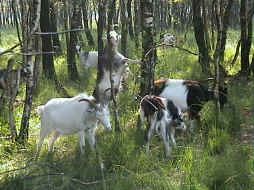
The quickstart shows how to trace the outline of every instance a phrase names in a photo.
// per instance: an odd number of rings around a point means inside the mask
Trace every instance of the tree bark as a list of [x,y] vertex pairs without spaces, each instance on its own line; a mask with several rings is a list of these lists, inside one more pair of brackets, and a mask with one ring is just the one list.
[[132,10],[131,8],[132,0],[128,0],[127,2],[127,6],[128,20],[128,29],[131,40],[135,39],[134,38],[133,21],[132,23]]
[[[153,5],[154,1],[148,0],[142,0],[140,3],[142,17],[141,15],[142,31],[142,50],[143,48],[142,55],[143,63],[141,66],[141,75],[142,79],[140,87],[140,96],[144,96],[145,95],[150,94],[153,92],[154,84],[154,73],[156,62],[155,55],[155,51],[156,51],[153,47],[154,45],[153,36],[155,36],[154,31],[154,22],[153,18],[154,14],[153,9]],[[149,54],[147,56],[147,51],[151,50]]]
[[208,50],[206,43],[205,30],[201,13],[201,5],[202,1],[198,0],[192,0],[193,18],[193,22],[195,37],[198,47],[200,53],[199,60],[200,66],[201,64],[202,72],[205,73],[208,77],[210,74],[210,62]]
[[[56,74],[54,66],[53,58],[53,54],[43,54],[42,57],[42,63],[43,73],[46,78],[50,80],[56,80]],[[48,27],[50,24],[49,13],[49,9],[50,3],[49,5],[49,0],[43,0],[41,3],[41,16],[40,22],[41,32],[50,32]],[[53,51],[51,38],[50,35],[43,35],[41,36],[42,40],[42,51],[45,52],[51,52]]]
[[[70,36],[68,44],[67,55],[67,65],[68,75],[70,80],[75,81],[79,79],[79,76],[75,60],[76,46],[78,40],[77,35],[78,35],[77,32],[70,32]],[[75,29],[80,27],[80,23],[79,19],[81,18],[80,10],[81,12],[80,6],[77,0],[73,1],[73,12],[71,20],[70,18],[70,23],[71,29]]]
[[88,21],[88,17],[87,4],[88,4],[87,0],[81,0],[81,4],[83,15],[83,20],[84,26],[86,37],[88,41],[88,45],[91,47],[94,47],[95,45],[95,41],[94,43],[93,37],[89,28]]
[[[49,27],[50,32],[57,32],[57,24],[56,11],[54,6],[54,2],[52,1],[51,0],[50,7],[50,23]],[[53,50],[58,53],[56,54],[61,54],[61,46],[59,38],[59,35],[58,34],[54,34],[52,35],[51,36],[53,43]]]
[[128,25],[127,18],[125,12],[126,14],[126,0],[120,0],[120,3],[121,7],[120,5],[121,19],[121,27],[122,25],[121,30],[121,52],[125,57],[127,53],[127,35],[128,31],[127,29]]
[[134,0],[134,14],[135,12],[134,17],[134,33],[135,45],[137,49],[140,46],[139,41],[139,36],[141,29],[141,20],[140,5],[140,0]]
[[[26,82],[26,86],[25,103],[24,107],[23,112],[19,134],[18,141],[22,143],[26,142],[28,138],[29,125],[29,121],[30,115],[32,108],[32,102],[34,87],[35,82],[34,73],[38,68],[39,67],[38,62],[35,66],[32,60],[32,55],[29,55],[24,57],[25,61],[25,63],[29,65],[29,68],[30,72],[27,77]],[[24,48],[27,53],[36,47],[36,51],[40,50],[40,48],[38,45],[39,37],[37,36],[33,36],[34,33],[38,30],[39,26],[39,22],[41,10],[41,0],[33,0],[29,6],[32,11],[31,22],[26,24],[30,27],[26,35],[27,40]],[[38,61],[38,57],[34,60]],[[32,36],[29,39],[28,36]],[[35,67],[36,65],[36,70],[34,69]]]

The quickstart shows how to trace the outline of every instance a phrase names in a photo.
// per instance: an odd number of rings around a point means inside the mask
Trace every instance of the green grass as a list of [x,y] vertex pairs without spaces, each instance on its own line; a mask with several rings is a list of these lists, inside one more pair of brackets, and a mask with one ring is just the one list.
[[[114,132],[106,133],[100,125],[96,136],[97,149],[104,164],[104,172],[106,187],[111,190],[122,190],[137,189],[152,190],[157,189],[168,190],[251,190],[254,185],[254,168],[252,164],[254,161],[253,144],[242,144],[239,137],[241,129],[254,124],[253,113],[253,84],[241,80],[233,83],[229,87],[229,102],[221,113],[217,124],[216,122],[214,105],[211,101],[205,105],[201,113],[201,123],[195,133],[186,137],[178,136],[176,139],[178,147],[172,150],[172,158],[168,161],[164,155],[163,145],[159,137],[152,137],[150,152],[146,153],[144,147],[145,143],[144,138],[145,127],[136,128],[136,121],[138,114],[138,102],[135,98],[139,91],[139,80],[128,77],[128,90],[121,92],[118,98],[119,113],[122,132],[119,134]],[[99,162],[96,154],[91,151],[87,144],[84,156],[80,154],[77,135],[61,137],[55,144],[55,150],[54,154],[48,153],[47,140],[45,139],[40,156],[38,160],[31,160],[35,155],[39,131],[38,127],[39,117],[34,110],[36,106],[46,103],[49,99],[60,96],[56,91],[53,83],[41,77],[38,92],[34,98],[32,114],[30,120],[29,141],[24,147],[10,141],[7,119],[9,115],[2,113],[0,120],[0,189],[11,190],[15,189],[24,190],[40,189],[78,190],[84,189],[91,190],[102,189],[102,179]],[[203,78],[196,56],[188,54],[177,49],[167,48],[158,48],[158,57],[155,78],[168,77],[191,79],[199,79]],[[96,79],[96,71],[92,69],[87,72],[83,72],[79,65],[80,83],[68,81],[67,75],[65,54],[55,59],[55,65],[58,78],[72,96],[82,92],[92,94]],[[128,57],[141,59],[141,49],[136,50],[133,41],[127,49]],[[16,125],[19,126],[23,107],[19,104],[15,104],[15,111]],[[184,46],[188,49],[193,49],[194,38],[190,33]],[[132,65],[130,69],[137,77],[139,74],[139,66]],[[235,47],[226,49],[226,60],[230,57]],[[19,97],[24,98],[25,88],[23,84]],[[0,60],[0,65],[4,65],[8,57]],[[239,67],[238,62],[234,67]],[[231,43],[235,45],[235,39]],[[12,38],[15,33],[8,37]],[[232,32],[230,36],[236,35]],[[112,124],[114,119],[112,113]]]

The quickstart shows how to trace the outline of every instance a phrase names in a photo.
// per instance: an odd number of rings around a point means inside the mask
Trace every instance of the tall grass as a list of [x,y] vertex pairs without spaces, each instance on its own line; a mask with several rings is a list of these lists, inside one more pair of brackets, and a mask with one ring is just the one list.
[[[136,125],[138,113],[138,103],[137,98],[139,86],[139,66],[132,65],[130,69],[134,74],[134,78],[128,77],[128,89],[119,94],[118,101],[121,129],[121,133],[106,133],[99,125],[96,135],[96,143],[98,154],[94,154],[87,145],[84,156],[80,154],[77,135],[61,137],[55,144],[55,150],[53,154],[49,152],[45,141],[38,161],[31,159],[35,155],[36,145],[39,133],[38,124],[39,118],[33,110],[30,122],[29,140],[25,147],[12,143],[8,137],[8,125],[1,116],[0,141],[0,189],[11,190],[15,189],[24,190],[46,189],[73,190],[85,189],[90,190],[102,189],[102,178],[98,156],[103,159],[105,182],[107,189],[118,190],[140,189],[145,190],[186,190],[208,190],[212,189],[221,190],[251,190],[254,185],[253,150],[251,145],[244,145],[238,140],[242,128],[254,124],[253,113],[246,115],[242,108],[251,110],[253,99],[253,84],[246,84],[241,81],[229,87],[229,102],[221,113],[218,122],[215,117],[215,107],[212,101],[207,103],[201,111],[201,121],[194,133],[186,137],[179,136],[176,138],[178,147],[172,150],[172,158],[168,161],[164,155],[163,145],[160,138],[152,137],[150,152],[146,153],[144,147],[145,143],[144,139],[145,127],[137,128]],[[196,56],[188,54],[177,49],[167,48],[159,48],[157,53],[158,57],[155,78],[166,77],[193,79],[203,79]],[[67,79],[66,61],[64,56],[60,56],[54,61],[59,80],[72,96],[82,92],[92,93],[96,78],[96,71],[92,69],[84,73],[79,66],[80,76],[80,83],[75,83]],[[54,84],[40,77],[39,91],[34,98],[33,107],[46,103],[50,98],[59,96],[54,88]],[[141,48],[134,51],[134,43],[131,41],[128,51],[128,56],[132,58],[141,58]],[[22,105],[15,105],[15,115],[17,126],[20,122],[19,115],[22,114]],[[192,49],[194,38],[190,34],[186,43],[186,48]],[[23,98],[24,92],[18,95]],[[226,51],[233,51],[231,48]]]

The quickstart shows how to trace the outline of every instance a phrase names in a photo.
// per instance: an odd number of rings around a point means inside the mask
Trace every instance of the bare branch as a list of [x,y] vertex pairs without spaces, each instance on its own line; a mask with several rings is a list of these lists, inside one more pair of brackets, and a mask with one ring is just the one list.
[[147,57],[153,49],[155,49],[162,46],[170,47],[179,49],[187,52],[194,55],[200,55],[200,53],[196,53],[184,48],[180,47],[176,45],[170,45],[163,43],[159,44],[158,44],[153,47],[146,53],[144,57]]

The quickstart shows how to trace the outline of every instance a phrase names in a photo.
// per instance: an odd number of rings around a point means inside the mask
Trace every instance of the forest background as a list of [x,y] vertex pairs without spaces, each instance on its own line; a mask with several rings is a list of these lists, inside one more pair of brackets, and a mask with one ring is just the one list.
[[[250,0],[101,0],[0,0],[0,66],[13,71],[26,64],[32,72],[17,84],[15,76],[8,78],[9,88],[1,91],[8,95],[1,98],[0,111],[0,189],[124,189],[245,189],[251,189],[254,185],[254,108],[253,81],[254,75],[253,24],[254,3]],[[87,145],[85,155],[80,154],[76,135],[63,137],[55,144],[55,152],[50,154],[45,144],[39,158],[34,160],[39,133],[39,116],[36,112],[36,107],[55,97],[71,97],[83,92],[92,94],[96,85],[98,73],[94,67],[84,72],[76,54],[76,44],[80,45],[83,51],[97,50],[100,55],[107,42],[104,38],[111,29],[116,29],[121,36],[118,50],[126,57],[142,61],[142,65],[130,65],[131,76],[126,81],[127,86],[116,98],[116,104],[110,103],[112,125],[114,129],[111,133],[105,133],[99,126],[96,135],[97,150],[103,160],[104,169],[95,155]],[[163,147],[160,138],[153,138],[150,153],[145,152],[144,143],[145,126],[137,127],[139,97],[149,93],[153,87],[153,81],[164,77],[203,81],[207,85],[213,85],[215,89],[224,84],[228,89],[228,102],[223,110],[216,102],[208,102],[201,111],[201,122],[193,135],[177,137],[177,148],[173,150],[171,160],[166,159],[163,153]],[[174,35],[176,40],[172,43],[162,44],[165,32]],[[15,63],[12,68],[7,68],[7,64],[11,59]],[[212,84],[207,84],[206,79],[211,77],[215,79]],[[98,68],[102,64],[99,60]],[[117,110],[118,114],[113,114]]]

